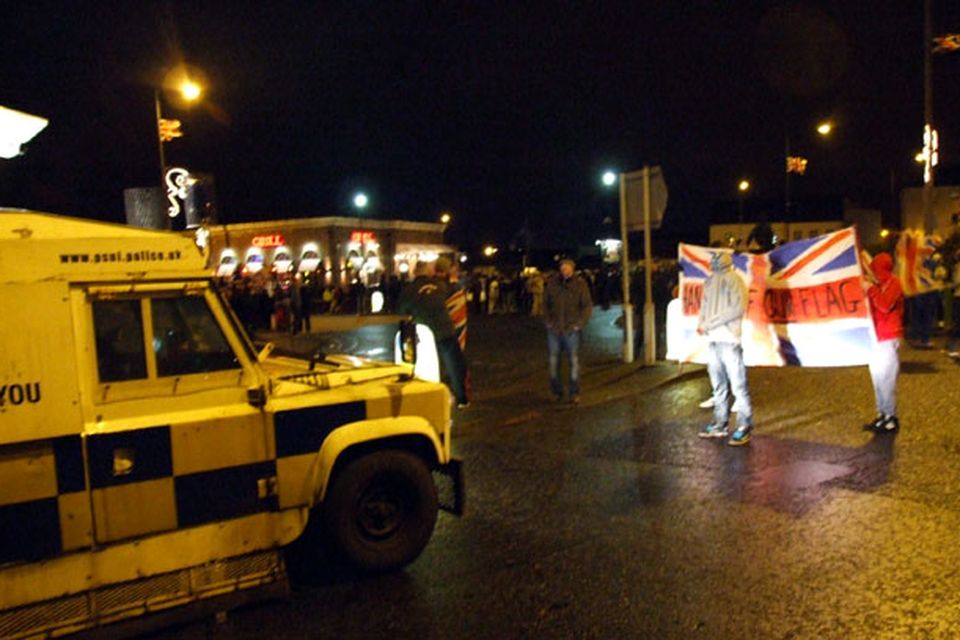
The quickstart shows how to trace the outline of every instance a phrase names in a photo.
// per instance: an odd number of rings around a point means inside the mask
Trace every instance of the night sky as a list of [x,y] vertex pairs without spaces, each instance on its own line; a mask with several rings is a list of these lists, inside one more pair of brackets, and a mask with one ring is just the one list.
[[[169,161],[216,177],[221,219],[230,222],[306,216],[352,215],[351,194],[362,188],[373,201],[365,216],[433,221],[445,209],[453,212],[452,241],[508,243],[528,220],[535,246],[590,243],[616,208],[615,194],[603,189],[599,177],[606,167],[630,171],[646,163],[663,165],[671,194],[664,236],[702,241],[711,216],[736,203],[736,183],[745,176],[755,185],[746,204],[750,216],[782,207],[784,139],[789,134],[792,150],[810,159],[808,174],[793,181],[797,196],[848,196],[860,204],[884,209],[889,222],[897,190],[920,182],[920,170],[912,158],[922,145],[922,0],[893,0],[784,3],[752,1],[568,2],[90,2],[86,1],[0,3],[0,104],[50,118],[50,125],[15,160],[0,160],[0,204],[122,222],[124,189],[159,182],[152,93],[166,69],[182,60],[205,72],[208,90],[202,103],[187,109],[165,99],[164,116],[182,120],[185,137],[165,145]],[[946,172],[960,161],[960,60],[959,52],[934,57],[934,110]],[[960,2],[934,0],[934,34],[960,31]],[[818,139],[812,128],[825,117],[838,126],[830,140]]]

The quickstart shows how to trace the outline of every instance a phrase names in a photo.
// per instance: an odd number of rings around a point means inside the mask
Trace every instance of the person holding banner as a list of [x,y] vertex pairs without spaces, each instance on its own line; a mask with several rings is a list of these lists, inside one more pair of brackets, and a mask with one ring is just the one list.
[[[728,444],[734,446],[747,445],[751,438],[752,426],[752,409],[741,342],[742,322],[747,310],[748,292],[745,283],[733,268],[733,260],[730,253],[717,251],[711,257],[712,274],[705,280],[697,328],[698,333],[706,336],[709,344],[707,368],[713,392],[713,421],[698,434],[702,438],[725,438],[729,435]],[[737,409],[737,429],[730,435],[727,427],[730,411],[729,396],[732,389]]]
[[903,321],[904,295],[898,278],[893,276],[893,260],[889,253],[879,253],[871,262],[869,271],[866,275],[866,290],[870,303],[871,313],[876,335],[876,341],[873,346],[869,363],[869,369],[876,399],[877,416],[873,422],[864,425],[865,429],[877,432],[893,432],[899,430],[899,422],[896,413],[896,383],[899,370],[899,345],[903,332]]

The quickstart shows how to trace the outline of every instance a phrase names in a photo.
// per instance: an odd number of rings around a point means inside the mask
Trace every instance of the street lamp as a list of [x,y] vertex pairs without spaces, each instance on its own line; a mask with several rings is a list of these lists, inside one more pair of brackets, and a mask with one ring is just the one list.
[[[803,175],[806,170],[808,162],[806,158],[799,156],[792,156],[789,134],[785,128],[784,135],[785,179],[785,215],[789,217],[790,208],[791,188],[791,174],[796,173]],[[816,133],[822,137],[826,137],[830,135],[835,127],[832,121],[821,121],[815,128]]]
[[180,120],[168,120],[163,118],[160,97],[161,89],[169,88],[179,95],[185,104],[190,104],[199,100],[203,92],[203,88],[200,82],[192,77],[184,67],[178,67],[169,72],[164,79],[161,87],[155,88],[155,109],[161,181],[162,186],[165,181],[166,162],[165,158],[164,143],[183,136]]
[[21,147],[32,139],[48,125],[48,119],[1,106],[0,107],[0,158],[11,159],[21,154]]
[[199,83],[189,78],[184,78],[178,88],[181,96],[186,102],[190,103],[198,100],[202,92],[202,88]]
[[609,187],[613,186],[617,181],[617,174],[610,170],[603,172],[602,178],[602,182],[604,186]]
[[363,192],[359,192],[354,195],[353,200],[353,204],[359,211],[367,207],[369,203],[369,199],[367,195]]
[[[739,225],[743,225],[743,215],[744,199],[751,186],[750,181],[743,179],[738,183],[739,201],[739,214],[738,221]],[[742,229],[738,229],[738,233],[742,233]]]
[[452,219],[452,217],[450,213],[445,211],[441,213],[440,220],[442,224],[446,225],[450,223]]

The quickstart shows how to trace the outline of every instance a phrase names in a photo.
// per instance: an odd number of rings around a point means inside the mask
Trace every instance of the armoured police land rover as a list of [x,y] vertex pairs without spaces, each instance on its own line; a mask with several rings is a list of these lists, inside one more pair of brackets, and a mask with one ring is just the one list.
[[257,351],[217,292],[201,251],[187,236],[23,211],[0,210],[0,638],[59,636],[286,581],[282,548],[306,533],[365,571],[395,570],[416,559],[430,538],[439,507],[459,513],[462,502],[460,463],[451,456],[449,394],[442,385],[412,378],[412,367],[337,355],[307,362]]

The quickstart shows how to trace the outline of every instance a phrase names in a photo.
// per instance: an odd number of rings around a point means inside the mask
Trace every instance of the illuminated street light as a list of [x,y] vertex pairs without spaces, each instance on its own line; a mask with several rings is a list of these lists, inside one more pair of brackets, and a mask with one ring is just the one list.
[[203,84],[196,78],[204,75],[198,71],[192,72],[184,65],[180,65],[166,73],[160,86],[155,89],[155,112],[161,179],[161,185],[165,183],[166,165],[164,143],[183,136],[180,121],[175,119],[165,119],[162,114],[160,97],[161,91],[172,91],[178,94],[185,104],[189,104],[199,100],[203,92]]
[[20,155],[22,145],[28,142],[47,126],[48,120],[42,117],[29,114],[0,106],[0,158],[10,159]]
[[483,254],[488,258],[494,256],[498,251],[497,247],[491,245],[487,245],[483,250]]
[[605,186],[609,187],[614,185],[617,181],[617,175],[613,171],[609,171],[604,172],[602,176],[602,182]]
[[888,229],[882,229],[880,232],[880,237],[884,239],[886,239],[890,234],[890,230]]
[[179,91],[184,100],[188,102],[193,102],[199,99],[202,93],[202,88],[199,83],[189,78],[185,78],[180,84]]
[[752,184],[747,179],[742,179],[738,184],[739,198],[739,209],[738,224],[743,225],[743,217],[744,199]]
[[445,225],[449,224],[452,218],[451,214],[448,212],[443,212],[440,217],[440,222]]
[[[788,216],[791,208],[791,174],[795,173],[801,175],[805,174],[808,163],[808,159],[802,156],[792,154],[789,133],[785,127],[784,136],[784,156],[786,160],[785,166],[784,211]],[[821,121],[815,128],[816,133],[825,138],[831,134],[834,128],[834,123],[830,121]]]
[[359,192],[354,195],[353,202],[354,206],[358,209],[363,209],[367,207],[369,203],[369,199],[367,195],[363,192]]

